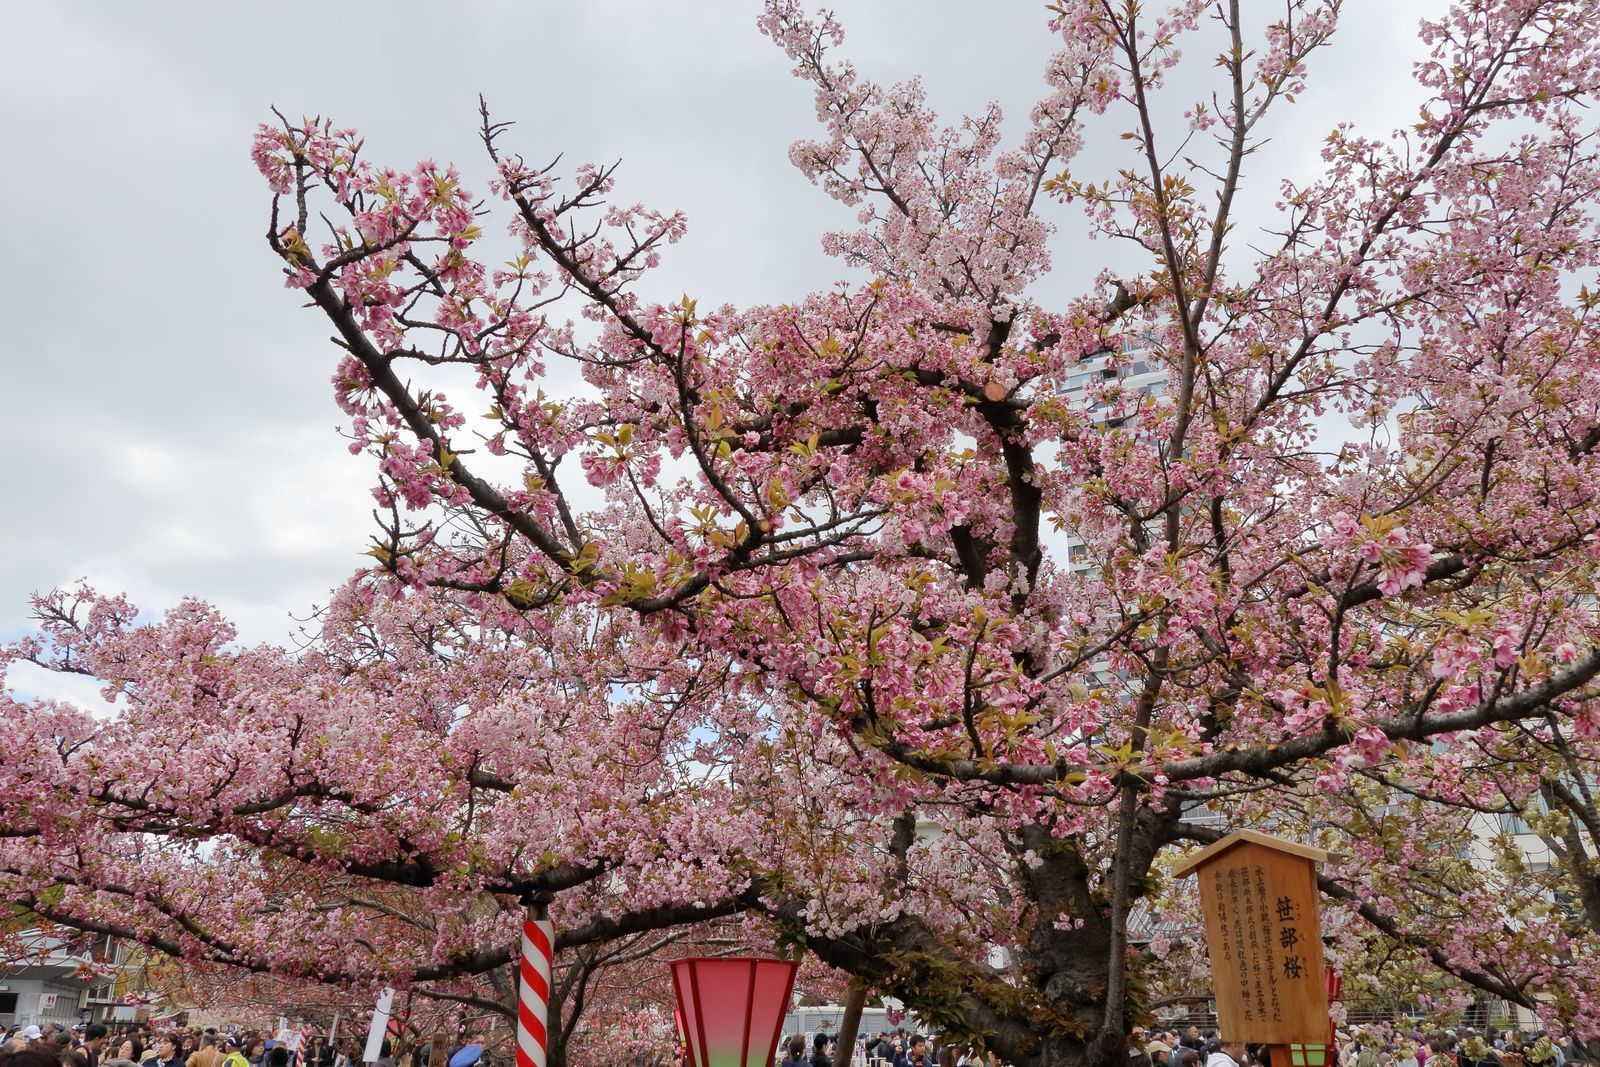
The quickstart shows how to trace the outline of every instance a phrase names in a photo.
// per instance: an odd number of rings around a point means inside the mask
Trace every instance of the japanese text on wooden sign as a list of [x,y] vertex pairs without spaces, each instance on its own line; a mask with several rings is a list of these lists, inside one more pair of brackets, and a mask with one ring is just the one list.
[[1326,988],[1312,861],[1246,842],[1198,866],[1198,874],[1211,958],[1219,1027],[1227,1040],[1282,1044],[1325,1041],[1328,1033]]

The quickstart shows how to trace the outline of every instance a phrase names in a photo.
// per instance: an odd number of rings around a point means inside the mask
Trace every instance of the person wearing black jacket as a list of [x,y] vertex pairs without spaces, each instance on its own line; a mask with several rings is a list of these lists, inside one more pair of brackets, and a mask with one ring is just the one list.
[[909,1041],[909,1046],[904,1053],[895,1058],[895,1067],[933,1067],[932,1059],[928,1051],[925,1037],[920,1034],[914,1034]]
[[818,1033],[813,1039],[813,1051],[810,1061],[811,1067],[832,1067],[832,1063],[827,1051],[829,1040],[828,1034]]
[[805,1057],[805,1041],[802,1035],[796,1034],[788,1039],[785,1046],[785,1055],[780,1067],[808,1067],[808,1062]]
[[81,1048],[85,1056],[87,1067],[99,1067],[101,1058],[108,1040],[109,1027],[100,1023],[90,1024],[85,1030]]
[[155,1043],[156,1051],[156,1058],[152,1061],[153,1067],[182,1067],[184,1062],[178,1037],[174,1034],[168,1033],[160,1036]]

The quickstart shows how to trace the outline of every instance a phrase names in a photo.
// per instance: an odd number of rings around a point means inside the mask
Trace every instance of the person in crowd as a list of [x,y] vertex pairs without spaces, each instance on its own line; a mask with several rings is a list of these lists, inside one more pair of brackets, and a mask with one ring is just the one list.
[[806,1045],[804,1037],[798,1033],[788,1039],[785,1046],[785,1055],[780,1067],[808,1067],[808,1063],[805,1053]]
[[1245,1048],[1243,1042],[1225,1042],[1219,1037],[1207,1041],[1207,1052],[1206,1067],[1242,1067],[1242,1061],[1245,1055]]
[[474,1031],[468,1031],[464,1037],[461,1046],[453,1051],[448,1061],[450,1067],[476,1067],[483,1060],[484,1040],[480,1032]]
[[145,1050],[141,1041],[131,1034],[122,1038],[116,1049],[116,1058],[129,1061],[136,1064],[141,1061]]
[[818,1033],[813,1039],[813,1050],[810,1060],[811,1067],[832,1067],[832,1062],[828,1052],[829,1036],[823,1033]]
[[1559,1048],[1544,1031],[1539,1031],[1532,1035],[1532,1040],[1523,1050],[1523,1056],[1528,1067],[1564,1067],[1564,1060]]
[[109,1040],[109,1029],[105,1024],[95,1023],[86,1027],[83,1034],[81,1048],[85,1054],[87,1062],[87,1067],[100,1067],[100,1062]]
[[71,1032],[60,1026],[53,1025],[46,1034],[42,1043],[46,1050],[54,1054],[64,1067],[87,1067],[87,1062],[83,1053],[74,1047],[74,1040]]
[[1355,1067],[1380,1067],[1379,1058],[1374,1039],[1368,1035],[1361,1033],[1356,1033],[1347,1048],[1348,1062]]
[[0,1067],[57,1067],[57,1060],[49,1051],[31,1044],[19,1049],[9,1048],[0,1054]]
[[1180,1040],[1181,1046],[1200,1052],[1204,1051],[1204,1042],[1201,1036],[1200,1029],[1195,1025],[1190,1025],[1186,1030]]
[[216,1046],[217,1042],[216,1036],[210,1032],[200,1035],[198,1048],[186,1058],[186,1067],[218,1067],[222,1057]]
[[150,1061],[153,1067],[182,1067],[183,1063],[181,1052],[181,1039],[176,1033],[168,1032],[160,1036],[155,1043],[155,1057]]
[[1145,1053],[1151,1067],[1169,1067],[1169,1062],[1172,1050],[1170,1045],[1163,1040],[1159,1038],[1149,1042],[1145,1048]]
[[1458,1067],[1501,1067],[1499,1057],[1484,1038],[1471,1029],[1459,1043],[1457,1057]]
[[231,1034],[222,1041],[223,1057],[220,1067],[249,1067],[248,1061],[241,1050],[242,1038],[236,1034]]
[[909,1038],[907,1047],[895,1061],[895,1067],[932,1067],[932,1062],[929,1054],[925,1037],[920,1034],[914,1034]]

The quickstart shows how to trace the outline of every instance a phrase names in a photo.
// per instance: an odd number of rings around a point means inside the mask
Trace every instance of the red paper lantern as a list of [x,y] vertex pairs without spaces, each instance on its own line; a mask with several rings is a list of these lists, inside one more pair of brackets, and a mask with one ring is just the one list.
[[708,958],[690,957],[672,963],[674,986],[692,1067],[766,1067],[772,1063],[792,993],[797,964],[791,961],[760,958]]

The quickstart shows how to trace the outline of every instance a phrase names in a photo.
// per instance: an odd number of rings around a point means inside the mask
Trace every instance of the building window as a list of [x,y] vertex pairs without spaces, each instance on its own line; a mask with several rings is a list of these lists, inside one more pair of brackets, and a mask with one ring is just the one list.
[[1513,835],[1531,833],[1531,827],[1519,814],[1511,813],[1500,813],[1499,820],[1501,833]]

